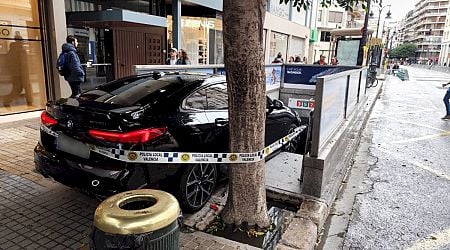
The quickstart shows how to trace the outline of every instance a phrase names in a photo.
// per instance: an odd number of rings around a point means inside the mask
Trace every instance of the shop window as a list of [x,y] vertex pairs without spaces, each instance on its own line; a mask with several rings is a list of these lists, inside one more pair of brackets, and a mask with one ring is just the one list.
[[274,60],[278,53],[281,53],[284,60],[286,59],[287,48],[288,42],[288,35],[283,34],[275,32],[271,32],[270,46],[269,55],[269,62],[267,63],[271,63]]
[[[200,64],[223,63],[223,43],[222,24],[222,20],[217,18],[212,18],[190,17],[183,16],[181,20],[181,47],[177,49],[185,49],[192,64]],[[173,48],[172,33],[172,16],[167,16],[168,28],[168,46]]]
[[45,88],[44,68],[43,64],[41,32],[42,28],[39,17],[38,0],[21,1],[7,0],[3,0],[0,10],[0,98],[0,114],[19,112],[31,110],[42,109],[46,101]]

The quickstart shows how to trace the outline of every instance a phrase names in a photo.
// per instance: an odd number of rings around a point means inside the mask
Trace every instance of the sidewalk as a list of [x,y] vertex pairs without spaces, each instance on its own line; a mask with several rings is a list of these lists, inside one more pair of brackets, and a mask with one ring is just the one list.
[[[34,164],[33,149],[38,140],[40,122],[39,118],[35,118],[8,122],[4,119],[0,124],[0,140],[1,144],[0,161],[0,249],[10,250],[19,249],[75,249],[86,248],[93,218],[93,214],[99,202],[77,191],[45,178],[34,170]],[[200,232],[195,232],[190,234],[182,234],[180,238],[181,249],[256,249],[249,246]]]

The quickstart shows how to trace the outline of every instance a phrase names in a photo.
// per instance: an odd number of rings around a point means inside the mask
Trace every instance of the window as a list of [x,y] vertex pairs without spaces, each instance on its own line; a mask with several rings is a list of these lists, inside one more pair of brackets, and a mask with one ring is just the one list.
[[227,110],[228,108],[228,102],[227,85],[225,84],[216,84],[206,89],[206,94],[207,108],[205,109],[212,110]]
[[321,22],[322,20],[322,10],[319,10],[318,12],[317,21]]
[[185,102],[185,107],[183,108],[190,109],[203,110],[207,108],[206,93],[205,89],[202,89],[195,92],[188,97]]
[[342,23],[343,14],[342,12],[330,11],[329,13],[329,17],[328,22],[333,23]]
[[204,110],[228,110],[228,101],[227,84],[216,84],[205,88],[201,89],[197,91],[192,94],[185,100],[184,107],[185,109]]
[[327,31],[321,31],[320,40],[320,41],[324,41],[327,42],[331,41],[331,33]]

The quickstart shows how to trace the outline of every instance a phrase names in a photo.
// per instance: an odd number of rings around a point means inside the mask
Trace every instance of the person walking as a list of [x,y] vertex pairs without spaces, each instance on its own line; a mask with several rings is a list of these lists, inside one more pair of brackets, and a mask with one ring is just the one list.
[[63,75],[65,80],[69,83],[72,93],[69,98],[74,98],[78,96],[81,92],[80,84],[85,80],[85,74],[79,59],[76,48],[78,45],[78,41],[73,35],[69,35],[66,39],[66,43],[62,44],[62,51],[61,53],[64,57],[64,61],[62,66],[65,68],[65,72]]
[[168,65],[176,65],[178,61],[177,54],[178,56],[178,50],[175,48],[171,48],[169,52],[169,58],[166,60],[165,64]]
[[[444,96],[443,101],[445,105],[446,111],[446,115],[440,119],[446,120],[450,120],[450,86],[447,90],[445,95]],[[450,82],[446,83],[441,86],[444,87],[444,88],[449,85],[450,85]]]
[[191,63],[191,62],[188,56],[186,51],[182,49],[180,49],[179,54],[179,58],[177,62],[175,63],[178,65],[190,65]]

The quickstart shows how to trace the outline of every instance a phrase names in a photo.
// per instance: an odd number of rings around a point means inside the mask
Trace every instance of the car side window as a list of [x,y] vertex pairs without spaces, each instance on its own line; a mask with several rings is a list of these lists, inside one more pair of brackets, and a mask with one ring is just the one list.
[[206,90],[204,89],[200,89],[192,94],[186,99],[185,103],[184,108],[188,109],[203,110],[207,108]]
[[206,88],[207,111],[208,110],[227,110],[228,108],[228,100],[227,85],[225,84],[216,84]]

